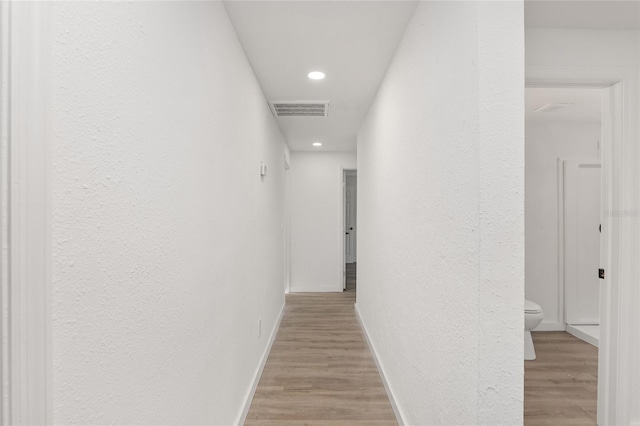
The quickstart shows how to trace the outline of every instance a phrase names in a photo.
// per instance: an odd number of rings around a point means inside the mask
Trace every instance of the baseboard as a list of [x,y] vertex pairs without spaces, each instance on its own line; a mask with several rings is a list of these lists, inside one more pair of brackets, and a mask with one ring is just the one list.
[[291,286],[288,293],[309,293],[332,292],[339,292],[343,291],[341,286],[339,290],[334,286],[329,286],[307,287],[301,287]]
[[377,367],[386,392],[399,426],[405,426],[406,423],[399,407],[396,402],[395,397],[390,385],[387,380],[385,371],[381,364],[374,346],[369,336],[368,332],[359,312],[357,302],[354,306],[357,319],[369,348],[372,354]]
[[599,339],[588,334],[578,328],[571,325],[566,325],[566,332],[579,339],[596,347],[600,346],[599,345]]
[[251,387],[247,395],[241,412],[235,425],[243,425],[247,416],[254,396],[273,344],[275,340],[285,309],[285,305],[284,302],[275,324],[270,334],[269,341],[261,358],[260,363],[257,368],[253,379]]
[[556,322],[542,322],[532,331],[566,331],[566,328],[564,323]]

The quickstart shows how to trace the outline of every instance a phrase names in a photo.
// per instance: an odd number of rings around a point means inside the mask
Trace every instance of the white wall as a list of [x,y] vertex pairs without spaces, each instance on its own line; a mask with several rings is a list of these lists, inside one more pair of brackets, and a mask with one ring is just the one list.
[[342,168],[351,169],[356,168],[356,153],[347,153],[329,152],[323,153],[291,152],[291,185],[291,292],[316,292],[341,291],[343,283],[343,237],[342,210]]
[[357,308],[405,424],[416,425],[485,424],[522,424],[523,403],[524,195],[524,106],[523,5],[517,2],[420,2],[359,134],[358,153],[359,240]]
[[[614,230],[615,239],[611,243],[612,250],[620,250],[620,263],[613,268],[610,277],[615,277],[620,286],[620,294],[612,294],[621,301],[619,308],[612,316],[613,321],[623,320],[612,327],[620,335],[622,354],[618,359],[613,359],[609,367],[611,374],[616,376],[619,384],[612,395],[611,411],[619,417],[609,417],[607,423],[623,425],[640,425],[640,406],[637,402],[637,397],[640,393],[640,323],[640,287],[631,283],[640,282],[640,264],[638,260],[638,248],[640,244],[640,222],[636,213],[640,207],[640,158],[638,120],[625,120],[624,149],[615,151],[610,166],[616,170],[612,184],[616,191],[612,192],[613,209],[625,214],[620,216],[604,217],[603,230],[606,224]],[[636,31],[617,31],[576,29],[526,28],[526,69],[545,67],[558,68],[564,71],[574,68],[578,70],[599,70],[603,68],[613,68],[627,73],[630,77],[623,85],[625,117],[639,117],[638,107],[640,96],[640,33]],[[604,164],[602,173],[607,173]]]
[[558,175],[557,164],[558,158],[599,158],[598,144],[601,136],[600,123],[578,122],[527,122],[525,128],[525,228],[526,256],[525,293],[527,298],[541,305],[544,312],[544,319],[538,329],[563,329],[564,321],[560,313],[558,268],[559,264],[558,240],[559,236],[558,209]]
[[[58,2],[53,5],[53,103],[54,107],[53,185],[53,407],[55,424],[234,424],[238,419],[270,334],[283,304],[283,215],[284,197],[283,140],[221,3],[217,2]],[[261,159],[268,165],[269,173],[263,182],[258,174]],[[258,338],[258,318],[262,318],[262,336]]]

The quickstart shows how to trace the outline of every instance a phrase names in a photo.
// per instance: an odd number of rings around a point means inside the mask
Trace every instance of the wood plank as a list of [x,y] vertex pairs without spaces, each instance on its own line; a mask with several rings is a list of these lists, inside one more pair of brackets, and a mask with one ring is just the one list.
[[[355,264],[348,269],[347,291],[343,293],[321,293],[289,294],[281,327],[266,365],[245,423],[250,426],[295,425],[319,426],[358,425],[384,426],[397,424],[374,361],[361,333],[353,308],[355,300]],[[538,359],[534,361],[525,361],[525,389],[524,420],[525,426],[578,425],[596,425],[597,375],[597,348],[563,332],[534,332],[533,336]]]
[[525,361],[525,382],[524,425],[529,426],[568,425],[596,425],[597,389],[597,369],[598,357],[597,348],[564,332],[533,332],[533,336],[537,357],[536,361]]
[[248,414],[245,425],[254,426],[279,425],[365,425],[378,426],[397,425],[396,420],[371,353],[362,335],[354,312],[355,294],[355,264],[349,264],[347,270],[347,290],[343,293],[311,293],[287,295],[285,313]]

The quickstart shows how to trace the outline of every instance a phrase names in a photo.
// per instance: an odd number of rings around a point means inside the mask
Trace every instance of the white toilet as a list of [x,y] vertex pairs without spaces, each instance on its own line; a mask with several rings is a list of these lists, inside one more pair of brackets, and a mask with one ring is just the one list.
[[525,300],[525,318],[524,341],[524,360],[535,360],[536,358],[535,350],[531,333],[531,330],[539,325],[543,318],[543,311],[539,305],[529,300]]

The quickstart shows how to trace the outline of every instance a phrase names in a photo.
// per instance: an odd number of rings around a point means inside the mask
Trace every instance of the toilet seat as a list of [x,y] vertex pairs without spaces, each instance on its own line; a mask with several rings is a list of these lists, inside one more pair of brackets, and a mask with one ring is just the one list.
[[525,313],[528,314],[537,314],[542,313],[542,310],[540,306],[534,302],[525,299]]

